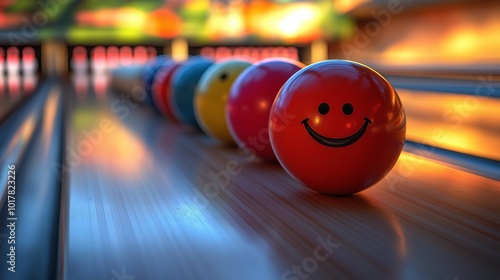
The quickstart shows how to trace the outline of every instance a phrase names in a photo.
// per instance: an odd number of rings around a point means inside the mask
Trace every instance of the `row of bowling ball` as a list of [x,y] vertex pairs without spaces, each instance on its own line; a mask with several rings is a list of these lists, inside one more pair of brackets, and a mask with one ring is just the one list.
[[193,126],[199,128],[208,135],[226,144],[235,143],[253,152],[259,157],[267,161],[277,161],[276,157],[269,143],[269,135],[261,136],[267,138],[262,141],[267,143],[266,148],[261,149],[260,143],[252,143],[248,140],[267,132],[270,109],[279,90],[290,77],[305,66],[303,63],[285,58],[271,58],[253,64],[245,59],[230,59],[216,63],[210,59],[198,56],[192,57],[184,62],[178,62],[161,56],[144,69],[144,83],[150,104],[171,121]]
[[396,92],[387,80],[374,70],[360,63],[342,60],[326,60],[307,66],[300,62],[284,58],[271,58],[253,63],[244,59],[229,59],[217,62],[205,57],[194,56],[182,63],[160,55],[143,70],[143,81],[147,96],[147,102],[171,121],[200,128],[203,132],[223,143],[234,143],[266,161],[279,161],[287,172],[306,186],[321,193],[340,195],[352,194],[368,188],[383,178],[395,164],[402,149],[405,137],[405,116],[403,107]]

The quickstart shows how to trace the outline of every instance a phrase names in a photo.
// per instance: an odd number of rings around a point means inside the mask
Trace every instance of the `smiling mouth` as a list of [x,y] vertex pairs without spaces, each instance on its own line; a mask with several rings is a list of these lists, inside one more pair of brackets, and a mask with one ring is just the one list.
[[316,141],[321,144],[330,147],[344,147],[352,144],[362,137],[368,126],[372,121],[365,117],[364,119],[365,121],[364,125],[360,128],[357,132],[350,136],[342,138],[332,138],[326,137],[321,135],[315,131],[313,129],[308,123],[308,117],[301,122],[305,127],[310,136]]

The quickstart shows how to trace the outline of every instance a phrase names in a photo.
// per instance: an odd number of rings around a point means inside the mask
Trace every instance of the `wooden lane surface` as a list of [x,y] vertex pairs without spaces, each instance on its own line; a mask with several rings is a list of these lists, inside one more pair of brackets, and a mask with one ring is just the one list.
[[[308,191],[286,173],[279,165],[260,162],[232,147],[226,147],[193,130],[172,125],[140,107],[112,111],[110,103],[120,98],[109,95],[109,104],[77,104],[68,120],[68,147],[77,153],[68,171],[66,201],[64,205],[62,271],[63,279],[133,279],[211,279],[497,279],[500,274],[500,182],[463,172],[441,163],[404,153],[388,177],[370,189],[351,197],[330,197]],[[89,152],[79,153],[78,149],[89,143],[88,132],[99,128],[104,119],[108,124],[100,139],[96,136]]]

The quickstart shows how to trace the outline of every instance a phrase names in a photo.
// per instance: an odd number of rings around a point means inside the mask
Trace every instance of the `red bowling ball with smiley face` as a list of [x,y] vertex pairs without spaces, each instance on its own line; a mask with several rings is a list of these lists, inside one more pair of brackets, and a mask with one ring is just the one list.
[[360,63],[342,60],[327,60],[310,65],[299,71],[284,84],[273,104],[270,115],[269,124],[270,141],[277,158],[286,171],[309,188],[318,192],[333,195],[349,195],[363,190],[378,182],[392,169],[400,154],[405,140],[406,124],[406,117],[403,106],[395,90],[387,80],[374,70]]

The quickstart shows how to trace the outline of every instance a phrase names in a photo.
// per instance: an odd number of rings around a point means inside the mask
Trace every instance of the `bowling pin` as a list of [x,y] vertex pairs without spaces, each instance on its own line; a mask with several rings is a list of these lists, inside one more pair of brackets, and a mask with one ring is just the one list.
[[108,70],[112,70],[118,67],[120,63],[120,57],[119,50],[117,46],[109,46],[106,51],[106,63],[108,67]]
[[0,98],[3,97],[4,94],[6,90],[5,85],[5,77],[4,73],[0,73]]
[[101,46],[96,46],[92,51],[90,67],[91,65],[91,72],[96,75],[101,75],[106,72],[106,51],[105,47]]
[[147,63],[148,61],[148,53],[146,47],[142,46],[136,46],[134,49],[134,63],[138,65],[142,65]]
[[23,88],[23,92],[28,95],[32,93],[34,90],[37,84],[38,80],[38,78],[35,72],[26,72],[22,74]]
[[88,69],[88,64],[87,51],[85,47],[82,46],[78,46],[73,49],[73,52],[70,64],[71,64],[71,68],[76,75],[80,75],[83,73],[87,73]]
[[77,99],[81,101],[85,99],[88,92],[89,81],[89,77],[88,73],[84,72],[76,72],[72,77],[73,86],[74,86],[77,98]]
[[93,85],[95,94],[98,101],[103,102],[106,100],[106,96],[108,84],[108,75],[106,74],[93,73],[91,77],[91,81]]
[[4,65],[5,61],[5,52],[3,48],[0,48],[0,77],[3,77],[5,73],[4,71],[5,71]]
[[21,83],[20,75],[19,72],[10,72],[8,76],[7,81],[7,85],[9,94],[11,98],[16,99],[20,97]]
[[132,48],[129,46],[122,46],[120,49],[120,64],[123,66],[127,66],[132,65],[133,61],[133,55]]
[[38,62],[33,47],[28,46],[23,48],[22,53],[22,71],[23,75],[33,76],[35,73],[38,67]]
[[19,50],[16,46],[12,46],[7,49],[6,56],[6,66],[8,74],[14,76],[19,74],[20,59],[19,54]]

